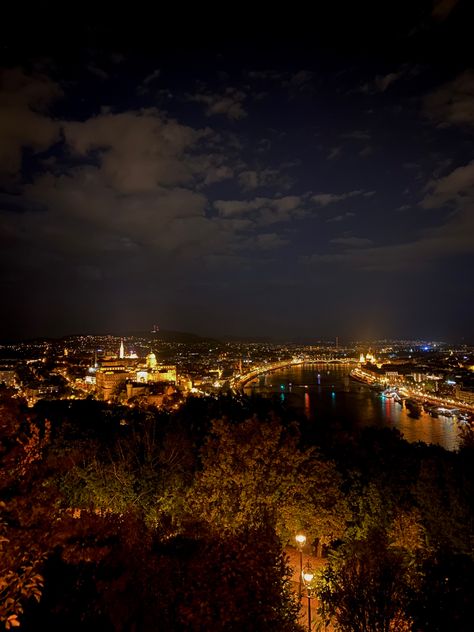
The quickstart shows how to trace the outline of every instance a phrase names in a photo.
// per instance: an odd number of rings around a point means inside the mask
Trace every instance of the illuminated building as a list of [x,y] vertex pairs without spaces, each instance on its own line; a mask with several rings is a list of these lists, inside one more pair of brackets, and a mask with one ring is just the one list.
[[149,372],[148,381],[151,382],[169,382],[176,383],[177,375],[176,366],[172,365],[159,365],[155,370]]
[[144,370],[138,370],[136,373],[136,381],[139,383],[147,383],[148,381],[149,375],[148,371]]
[[472,390],[467,390],[463,389],[458,386],[456,386],[455,391],[456,397],[461,401],[471,405],[474,405],[474,391]]
[[159,384],[146,384],[127,381],[126,386],[126,397],[129,401],[134,398],[139,398],[146,402],[147,404],[157,406],[164,406],[176,393],[176,388],[163,382]]
[[[98,397],[102,399],[107,400],[113,396],[117,395],[123,385],[130,376],[130,372],[125,365],[123,359],[112,358],[102,360],[100,367],[96,372],[96,385]],[[123,349],[123,341],[121,347],[121,353]]]
[[98,397],[104,400],[107,400],[118,394],[123,385],[125,384],[130,375],[128,371],[123,367],[118,367],[114,368],[111,367],[107,368],[102,368],[96,372],[96,385]]
[[156,369],[157,365],[157,361],[156,356],[153,352],[150,352],[147,356],[146,361],[147,359],[147,368],[152,369]]
[[119,356],[120,359],[123,359],[125,357],[124,348],[124,343],[122,338],[120,345]]
[[121,359],[114,357],[110,358],[105,358],[101,360],[100,365],[100,370],[110,370],[125,369],[126,365],[123,358]]

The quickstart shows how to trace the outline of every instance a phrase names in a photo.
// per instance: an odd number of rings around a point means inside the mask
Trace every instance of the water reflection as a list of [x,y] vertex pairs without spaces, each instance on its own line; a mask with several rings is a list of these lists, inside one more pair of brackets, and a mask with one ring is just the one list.
[[383,398],[376,392],[349,378],[350,367],[339,365],[302,365],[267,374],[259,378],[252,384],[246,387],[247,392],[255,391],[267,396],[277,392],[291,405],[301,408],[306,416],[316,422],[320,419],[331,419],[353,425],[366,426],[373,425],[381,427],[387,426],[396,428],[411,442],[421,441],[438,444],[450,450],[456,449],[459,443],[459,428],[455,419],[441,416],[435,418],[422,410],[418,414],[390,398]]
[[310,397],[308,392],[305,392],[304,397],[304,411],[307,418],[310,419],[311,417],[311,408]]

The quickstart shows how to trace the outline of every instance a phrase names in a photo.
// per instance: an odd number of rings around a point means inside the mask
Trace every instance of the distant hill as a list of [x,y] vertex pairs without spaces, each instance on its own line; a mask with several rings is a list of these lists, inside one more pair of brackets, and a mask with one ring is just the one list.
[[221,344],[220,341],[213,338],[201,336],[197,334],[186,332],[167,330],[161,330],[157,332],[132,332],[125,335],[147,337],[159,341],[172,343],[172,342],[189,344],[206,343]]
[[164,342],[168,342],[187,343],[187,344],[207,342],[215,344],[222,344],[218,339],[201,336],[197,334],[186,332],[166,330],[161,330],[155,333],[149,331],[113,332],[92,333],[88,332],[70,334],[56,337],[39,337],[23,339],[8,339],[0,340],[0,344],[24,344],[26,343],[35,344],[47,342],[52,343],[60,341],[65,341],[85,335],[98,336],[110,335],[118,338],[122,337],[133,337],[133,336],[152,339]]
[[272,344],[276,342],[274,339],[268,337],[258,336],[239,336],[233,335],[235,336],[225,336],[220,339],[224,342],[237,343],[257,343],[261,344],[264,343],[268,343]]

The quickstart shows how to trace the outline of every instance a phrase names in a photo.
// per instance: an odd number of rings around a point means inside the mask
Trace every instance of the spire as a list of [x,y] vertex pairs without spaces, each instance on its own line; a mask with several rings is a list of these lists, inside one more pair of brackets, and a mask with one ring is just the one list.
[[124,348],[124,343],[122,338],[121,341],[119,354],[119,358],[122,359],[125,357]]

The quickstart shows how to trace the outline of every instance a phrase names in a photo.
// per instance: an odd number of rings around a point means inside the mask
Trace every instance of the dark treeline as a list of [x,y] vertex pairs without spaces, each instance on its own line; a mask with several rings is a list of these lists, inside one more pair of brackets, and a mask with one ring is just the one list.
[[5,390],[0,395],[0,620],[7,629],[20,626],[21,630],[107,630],[298,631],[298,603],[289,583],[290,573],[283,549],[301,529],[312,543],[324,544],[329,560],[318,578],[319,617],[344,632],[471,631],[474,578],[474,444],[469,430],[458,453],[404,441],[396,431],[315,425],[274,400],[228,396],[190,399],[175,413],[105,404],[93,400],[41,402],[32,410]]

